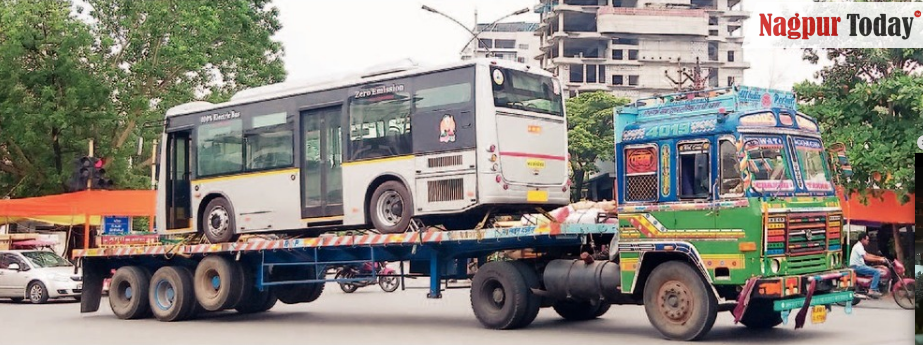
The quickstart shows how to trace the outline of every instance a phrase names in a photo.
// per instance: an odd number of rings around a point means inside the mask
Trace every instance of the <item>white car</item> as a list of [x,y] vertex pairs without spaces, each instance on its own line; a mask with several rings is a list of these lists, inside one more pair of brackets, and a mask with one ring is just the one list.
[[0,255],[0,298],[9,298],[16,302],[22,301],[27,298],[33,303],[44,303],[51,299],[70,297],[80,301],[82,289],[82,276],[80,272],[75,272],[74,266],[65,259],[51,251],[33,250],[1,250]]

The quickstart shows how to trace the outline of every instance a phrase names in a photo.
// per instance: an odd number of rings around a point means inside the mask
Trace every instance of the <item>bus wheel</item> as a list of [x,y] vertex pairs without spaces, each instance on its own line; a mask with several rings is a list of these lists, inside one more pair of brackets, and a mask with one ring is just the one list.
[[150,285],[151,274],[143,268],[136,266],[126,266],[118,269],[112,279],[110,286],[109,300],[110,308],[117,317],[121,319],[137,319],[147,317],[151,315],[150,305],[148,302],[148,292]]
[[195,297],[206,311],[217,311],[234,307],[241,299],[245,285],[243,270],[240,264],[222,256],[212,255],[201,260],[195,269]]
[[476,317],[484,326],[494,329],[512,329],[521,327],[524,319],[530,316],[532,307],[532,297],[538,297],[531,294],[526,280],[515,265],[511,262],[503,261],[496,261],[485,264],[479,269],[472,282],[470,294],[472,308]]
[[233,242],[235,235],[235,221],[233,213],[226,199],[222,198],[215,198],[207,204],[202,221],[202,227],[205,237],[212,243],[216,243]]
[[413,203],[410,193],[404,185],[397,181],[387,181],[376,188],[369,203],[369,214],[374,227],[381,233],[401,233],[407,230],[410,224],[413,213]]
[[740,320],[741,323],[748,328],[753,329],[769,329],[779,325],[783,322],[780,312],[773,310],[773,302],[769,300],[751,299],[742,318]]
[[196,301],[192,282],[193,278],[190,270],[184,267],[174,266],[167,266],[159,269],[155,272],[151,280],[151,287],[149,290],[149,301],[153,313],[156,318],[161,321],[180,321],[190,316],[195,308]]
[[601,316],[609,310],[610,306],[609,302],[599,301],[594,303],[587,301],[578,302],[561,300],[563,301],[556,301],[552,308],[563,318],[570,321],[582,321],[591,320]]
[[717,300],[704,280],[689,264],[679,261],[670,261],[659,265],[655,268],[648,278],[644,288],[643,296],[645,309],[650,323],[669,339],[690,341],[699,339],[709,332],[717,317]]

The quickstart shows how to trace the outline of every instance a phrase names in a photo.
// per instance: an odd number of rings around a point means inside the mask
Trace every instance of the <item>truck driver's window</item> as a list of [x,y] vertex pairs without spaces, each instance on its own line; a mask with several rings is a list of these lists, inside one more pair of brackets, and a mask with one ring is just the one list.
[[720,160],[719,164],[720,170],[720,194],[723,196],[740,196],[743,192],[743,187],[740,173],[738,155],[736,146],[731,140],[720,140],[719,149],[719,154]]
[[710,178],[710,162],[708,153],[710,144],[706,141],[696,141],[694,142],[682,142],[677,145],[679,174],[679,184],[680,190],[679,197],[685,199],[707,199],[711,193]]

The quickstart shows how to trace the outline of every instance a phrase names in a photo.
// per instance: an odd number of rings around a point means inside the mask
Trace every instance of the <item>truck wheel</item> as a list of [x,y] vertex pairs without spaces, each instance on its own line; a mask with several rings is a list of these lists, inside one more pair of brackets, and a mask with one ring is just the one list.
[[222,256],[211,255],[199,262],[195,271],[195,297],[206,311],[217,311],[234,307],[240,301],[244,288],[244,282],[243,271],[240,264]]
[[[279,301],[288,304],[307,303],[315,301],[322,294],[324,287],[324,283],[308,283],[310,284],[286,285],[273,286],[273,291]],[[316,279],[313,266],[305,269],[301,269],[294,266],[276,266],[271,269],[270,277],[275,281],[302,280]]]
[[247,314],[252,313],[264,312],[272,308],[277,301],[277,296],[268,288],[263,291],[259,291],[258,289],[253,289],[249,295],[235,308],[239,313]]
[[202,230],[206,238],[212,243],[234,242],[236,235],[236,224],[233,212],[227,200],[219,197],[212,200],[208,203],[202,218]]
[[582,321],[591,320],[603,315],[610,307],[610,303],[598,300],[595,304],[588,301],[579,302],[562,300],[563,301],[558,301],[553,305],[553,309],[563,318],[570,321]]
[[529,304],[527,308],[525,316],[515,328],[525,327],[531,324],[537,316],[542,306],[542,298],[532,293],[530,289],[533,288],[540,289],[541,285],[539,277],[533,266],[521,261],[512,261],[526,282],[529,298]]
[[690,341],[699,339],[709,332],[714,324],[717,314],[717,301],[714,295],[704,280],[694,268],[685,262],[677,261],[670,261],[657,266],[649,276],[645,285],[643,298],[646,312],[650,322],[665,336],[670,339]]
[[150,304],[148,302],[148,292],[150,285],[150,273],[146,270],[137,266],[126,266],[118,269],[113,276],[110,286],[109,300],[110,308],[117,317],[121,319],[136,319],[149,317],[151,314]]
[[171,266],[167,266],[159,269],[155,272],[151,280],[151,287],[149,291],[149,301],[153,315],[159,320],[168,322],[184,320],[191,315],[195,308],[196,299],[193,284],[193,277],[191,271],[185,267]]
[[748,328],[753,329],[770,329],[782,323],[783,321],[780,312],[773,310],[773,302],[769,300],[751,299],[743,316],[740,320],[741,323]]
[[533,295],[531,295],[526,280],[514,264],[506,261],[498,261],[485,264],[479,269],[472,282],[471,289],[471,305],[477,319],[486,327],[494,329],[512,329],[518,327],[530,312]]
[[372,195],[369,203],[368,214],[375,229],[384,234],[397,233],[403,233],[409,228],[414,209],[410,193],[404,185],[397,181],[387,181],[378,186]]

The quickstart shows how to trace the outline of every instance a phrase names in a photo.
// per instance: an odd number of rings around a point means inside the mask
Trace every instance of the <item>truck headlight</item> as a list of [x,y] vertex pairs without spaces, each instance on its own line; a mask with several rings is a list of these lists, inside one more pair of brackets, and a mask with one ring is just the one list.
[[778,259],[772,259],[770,263],[770,268],[772,273],[778,273],[780,270],[781,265],[781,261]]

